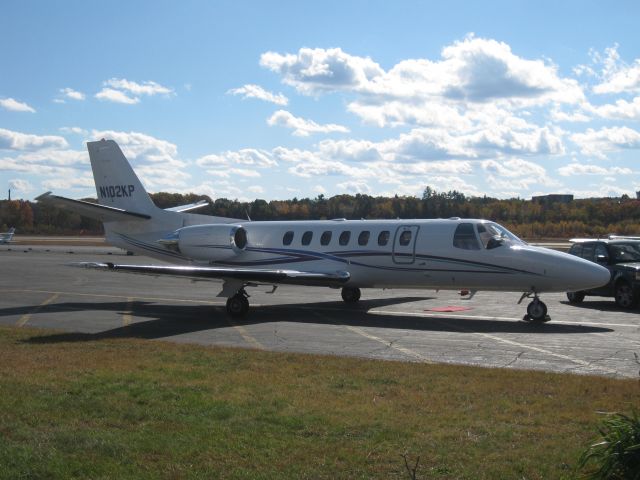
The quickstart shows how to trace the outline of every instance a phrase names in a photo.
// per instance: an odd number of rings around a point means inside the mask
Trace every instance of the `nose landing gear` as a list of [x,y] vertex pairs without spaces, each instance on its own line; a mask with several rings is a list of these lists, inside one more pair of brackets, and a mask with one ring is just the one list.
[[527,305],[527,314],[524,315],[523,320],[528,322],[539,323],[544,323],[550,321],[551,319],[547,313],[547,307],[545,303],[540,300],[536,292],[524,292],[522,295],[518,303],[519,304],[526,298],[530,298],[533,293],[533,300]]

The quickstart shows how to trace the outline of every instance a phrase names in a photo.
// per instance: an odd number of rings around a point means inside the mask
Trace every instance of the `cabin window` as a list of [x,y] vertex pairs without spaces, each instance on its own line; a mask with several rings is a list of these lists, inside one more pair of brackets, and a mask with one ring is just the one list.
[[302,235],[301,244],[304,246],[306,246],[310,244],[313,236],[313,232],[309,231],[307,231]]
[[367,245],[370,237],[370,232],[368,231],[363,231],[359,234],[358,239],[358,245],[363,246]]
[[349,231],[344,231],[340,234],[339,239],[339,244],[342,246],[346,246],[349,242],[351,234],[351,232]]
[[378,245],[381,246],[386,246],[388,243],[390,236],[390,232],[388,231],[382,231],[378,236]]
[[294,236],[294,232],[293,231],[289,231],[285,233],[283,237],[283,245],[287,246],[291,244],[293,240]]
[[329,244],[331,240],[332,236],[332,232],[330,231],[324,231],[321,236],[320,241],[321,245],[325,246]]
[[469,250],[479,250],[480,246],[474,231],[473,224],[469,223],[460,223],[457,227],[455,231],[453,239],[453,243],[454,247]]
[[410,244],[412,236],[412,232],[408,230],[407,231],[403,231],[400,236],[398,241],[400,246],[407,246]]

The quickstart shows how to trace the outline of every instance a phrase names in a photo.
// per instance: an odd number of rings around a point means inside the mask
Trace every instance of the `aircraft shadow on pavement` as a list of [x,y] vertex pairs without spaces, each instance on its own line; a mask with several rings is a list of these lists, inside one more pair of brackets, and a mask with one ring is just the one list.
[[580,303],[575,303],[573,304],[565,300],[560,302],[565,305],[580,309],[593,310],[599,310],[605,312],[615,312],[627,314],[636,314],[640,313],[640,308],[636,307],[635,309],[625,309],[618,307],[613,300],[586,300]]
[[[537,324],[519,321],[492,320],[458,317],[416,317],[367,312],[371,309],[425,299],[425,297],[402,297],[361,301],[356,305],[347,305],[339,301],[298,304],[265,305],[254,307],[246,318],[232,321],[222,306],[182,304],[170,305],[135,300],[129,306],[122,302],[82,303],[69,302],[53,303],[40,310],[44,313],[90,311],[112,312],[119,317],[128,313],[135,320],[130,324],[93,333],[73,332],[34,336],[25,341],[29,343],[52,343],[82,341],[93,341],[116,338],[160,339],[185,334],[231,327],[235,325],[246,326],[279,322],[309,324],[340,325],[422,331],[429,332],[571,334],[612,332],[610,328],[557,323]],[[34,311],[34,307],[0,309],[0,316],[28,314]],[[90,316],[79,325],[71,320],[65,320],[66,327],[75,328],[93,326]],[[43,324],[37,321],[37,313],[30,325],[36,327],[52,327],[49,323]]]

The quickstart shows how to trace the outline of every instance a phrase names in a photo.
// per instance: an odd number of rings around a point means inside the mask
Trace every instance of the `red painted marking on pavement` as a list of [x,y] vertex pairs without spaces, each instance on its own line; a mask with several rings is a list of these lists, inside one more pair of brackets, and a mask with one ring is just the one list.
[[456,306],[446,306],[442,307],[438,307],[427,309],[424,310],[426,311],[439,312],[452,312],[465,311],[472,310],[472,308],[470,307]]

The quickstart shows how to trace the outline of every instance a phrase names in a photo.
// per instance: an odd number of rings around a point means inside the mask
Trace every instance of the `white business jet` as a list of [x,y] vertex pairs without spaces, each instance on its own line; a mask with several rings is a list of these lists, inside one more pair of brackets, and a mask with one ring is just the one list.
[[0,244],[6,244],[11,242],[15,231],[15,227],[12,227],[8,232],[0,233]]
[[240,318],[249,311],[247,287],[286,284],[341,288],[344,302],[353,303],[359,300],[362,288],[400,288],[466,290],[472,294],[481,290],[524,292],[519,303],[525,298],[531,298],[524,320],[539,322],[549,321],[546,305],[539,299],[539,293],[589,290],[608,282],[610,274],[606,268],[572,255],[528,245],[499,224],[487,220],[453,218],[449,219],[282,221],[255,221],[200,215],[186,212],[201,207],[201,203],[161,210],[152,201],[115,141],[104,140],[87,143],[99,204],[56,196],[48,192],[37,198],[103,221],[107,240],[112,245],[177,265],[123,265],[108,263],[80,263],[84,267],[110,271],[221,280],[223,284],[219,296],[228,298],[226,306],[229,315]]

